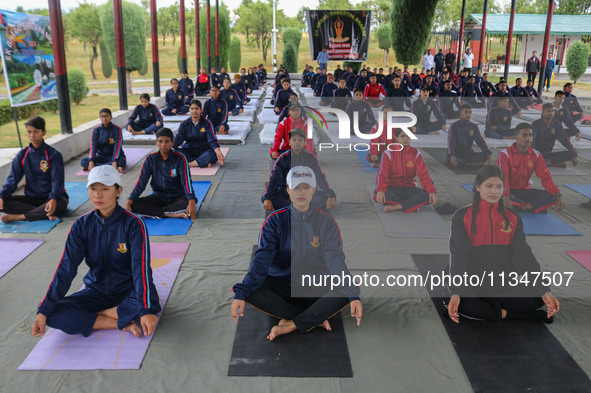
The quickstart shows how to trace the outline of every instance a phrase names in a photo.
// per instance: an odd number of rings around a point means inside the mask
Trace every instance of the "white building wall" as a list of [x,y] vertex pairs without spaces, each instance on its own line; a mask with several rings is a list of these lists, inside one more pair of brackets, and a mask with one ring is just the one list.
[[[527,35],[527,54],[526,51],[526,35],[522,35],[521,52],[520,50],[519,64],[524,66],[526,61],[530,58],[534,50],[538,52],[538,57],[540,57],[543,46],[544,34],[539,35]],[[556,48],[557,39],[566,37],[567,41],[567,45],[569,45],[581,39],[581,35],[551,35],[549,42],[549,51],[553,50],[555,60],[557,57],[557,46]],[[566,60],[566,55],[568,51],[568,47],[567,47],[564,56],[563,64]],[[570,37],[570,43],[568,40]]]

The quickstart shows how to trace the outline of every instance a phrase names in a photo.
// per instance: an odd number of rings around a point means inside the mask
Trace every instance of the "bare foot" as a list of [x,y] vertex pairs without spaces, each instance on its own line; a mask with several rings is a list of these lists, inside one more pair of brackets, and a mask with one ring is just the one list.
[[190,167],[197,167],[199,166],[197,162],[195,161],[191,161],[189,164]]
[[212,167],[212,163],[210,163],[206,166],[209,168],[211,168]]
[[117,170],[121,173],[123,173],[123,168],[121,167],[117,167]]
[[177,213],[173,213],[165,214],[165,217],[172,218],[179,218],[188,219],[189,217],[189,215],[185,212],[181,212]]
[[274,326],[267,337],[268,340],[273,341],[276,337],[290,333],[296,330],[297,329],[295,325],[292,321],[288,320],[282,319],[277,326]]
[[430,135],[438,135],[441,133],[438,131],[433,131],[428,133]]
[[107,309],[97,312],[98,315],[102,315],[113,319],[118,320],[118,318],[117,307],[113,307],[108,309]]
[[48,216],[48,219],[51,221],[57,220],[58,218],[57,216],[53,215],[52,216]]
[[372,168],[380,166],[379,165],[379,164],[375,162],[372,162],[371,165]]
[[399,205],[388,205],[384,207],[383,212],[386,213],[393,211],[402,210],[402,205],[398,204]]
[[17,221],[22,221],[26,219],[24,214],[5,214],[5,215],[1,217],[2,222],[6,224],[10,222]]
[[331,326],[328,320],[325,320],[325,321],[318,325],[318,327],[324,328],[325,330],[330,331],[331,331]]
[[133,321],[122,330],[127,331],[128,331],[132,333],[134,336],[138,338],[141,337],[142,331],[140,327],[134,322]]

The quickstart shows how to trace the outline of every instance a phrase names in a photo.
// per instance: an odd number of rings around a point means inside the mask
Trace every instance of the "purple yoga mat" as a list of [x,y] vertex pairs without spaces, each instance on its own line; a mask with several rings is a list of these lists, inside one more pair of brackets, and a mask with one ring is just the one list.
[[4,276],[10,270],[24,259],[43,243],[44,239],[0,239],[0,277]]
[[[91,335],[85,338],[81,335],[70,335],[54,329],[49,329],[43,337],[20,366],[17,370],[85,370],[108,369],[139,369],[151,340],[153,336],[137,338],[128,332],[116,330],[105,330],[93,331]],[[163,310],[189,245],[189,243],[151,243],[151,261],[154,283],[157,289]]]
[[[127,162],[125,167],[123,169],[123,174],[130,170],[133,166],[143,159],[146,155],[152,152],[154,150],[151,148],[125,148],[124,150]],[[88,176],[89,171],[80,170],[74,175],[79,176]]]

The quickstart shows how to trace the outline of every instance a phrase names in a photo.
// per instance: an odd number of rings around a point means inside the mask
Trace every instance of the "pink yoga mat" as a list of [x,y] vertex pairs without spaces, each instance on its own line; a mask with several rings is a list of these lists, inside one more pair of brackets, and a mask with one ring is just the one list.
[[[128,332],[116,330],[103,330],[93,331],[91,335],[85,338],[81,335],[70,335],[54,329],[49,329],[43,337],[20,366],[17,370],[85,370],[108,369],[139,369],[151,340],[153,336],[137,338]],[[188,249],[190,243],[151,243],[151,261],[154,283],[157,289],[163,310],[183,260]]]
[[[200,176],[214,176],[217,172],[221,166],[219,162],[217,162],[208,168],[191,167],[190,169],[191,175]],[[229,148],[225,147],[220,147],[220,149],[224,157],[226,157],[229,150]]]
[[591,250],[577,250],[573,251],[566,251],[566,253],[578,262],[584,267],[588,270],[591,271]]
[[[152,152],[154,150],[151,148],[125,148],[124,150],[126,157],[127,162],[125,167],[123,169],[123,174],[130,170],[133,166],[143,159],[146,155]],[[80,170],[74,175],[79,176],[88,176],[89,171]]]
[[23,260],[45,241],[42,239],[0,239],[0,277],[4,276],[9,271],[15,266]]

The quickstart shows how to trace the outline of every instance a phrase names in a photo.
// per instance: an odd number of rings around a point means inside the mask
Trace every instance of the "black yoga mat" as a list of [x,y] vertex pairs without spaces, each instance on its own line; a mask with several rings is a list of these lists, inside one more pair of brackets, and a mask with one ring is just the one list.
[[[542,322],[514,321],[488,322],[470,320],[460,317],[460,324],[452,323],[443,304],[443,292],[431,292],[432,300],[475,392],[500,392],[504,393],[521,392],[551,393],[560,392],[591,392],[591,380],[551,333]],[[446,269],[449,263],[449,254],[412,254],[413,259],[421,274],[425,276],[427,271],[438,272]],[[560,324],[560,313],[556,319]]]
[[245,308],[244,317],[239,318],[228,372],[228,376],[264,376],[287,377],[335,377],[344,378],[353,376],[352,368],[341,314],[337,313],[329,321],[332,328],[330,332],[320,328],[316,328],[309,332],[304,334],[297,331],[289,334],[277,337],[274,341],[270,341],[265,338],[273,326],[277,325],[278,320],[248,304]]
[[445,160],[447,152],[447,149],[441,148],[422,148],[421,150],[428,153],[430,155],[440,163],[456,174],[462,175],[463,174],[477,174],[480,167],[475,167],[467,166],[455,168],[445,164]]

